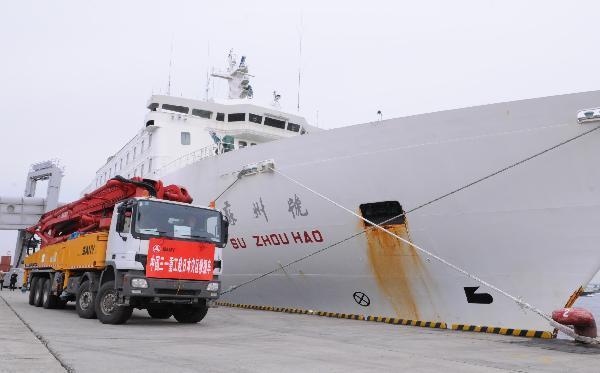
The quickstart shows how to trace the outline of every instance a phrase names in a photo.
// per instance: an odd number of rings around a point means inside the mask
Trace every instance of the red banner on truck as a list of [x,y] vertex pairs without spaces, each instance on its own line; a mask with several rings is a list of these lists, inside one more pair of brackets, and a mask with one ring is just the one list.
[[176,279],[199,280],[213,280],[213,265],[215,248],[215,244],[197,242],[181,241],[157,238],[152,238],[149,242],[149,247],[146,268],[146,277]]

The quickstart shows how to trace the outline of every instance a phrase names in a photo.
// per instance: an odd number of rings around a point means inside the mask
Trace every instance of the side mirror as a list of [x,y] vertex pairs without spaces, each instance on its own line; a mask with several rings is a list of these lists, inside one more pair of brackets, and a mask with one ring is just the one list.
[[221,214],[222,219],[221,220],[221,242],[219,246],[220,247],[225,247],[228,241],[228,234],[229,222],[226,216],[225,216]]
[[122,232],[124,228],[125,221],[125,217],[123,212],[119,211],[117,216],[116,229],[117,232]]

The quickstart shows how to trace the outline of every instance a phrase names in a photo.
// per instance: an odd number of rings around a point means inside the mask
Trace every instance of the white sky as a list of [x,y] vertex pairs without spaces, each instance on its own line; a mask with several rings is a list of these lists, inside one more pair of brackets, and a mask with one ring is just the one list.
[[[146,101],[152,92],[166,91],[170,50],[173,43],[172,93],[203,99],[208,67],[222,68],[229,48],[248,58],[256,101],[268,102],[274,89],[282,94],[283,109],[296,110],[298,67],[302,67],[301,112],[311,122],[325,129],[375,120],[377,110],[382,110],[384,118],[526,98],[600,89],[598,20],[600,1],[499,1],[483,0],[461,1],[236,1],[218,2],[196,1],[104,1],[100,2],[19,0],[0,3],[0,134],[0,196],[17,196],[23,193],[26,172],[30,163],[58,157],[66,168],[60,200],[72,201],[92,178],[96,169],[142,126]],[[0,254],[14,249],[14,233],[0,232]],[[223,96],[226,90],[222,83],[215,83],[214,96]],[[300,29],[302,34],[302,59],[298,53]]]

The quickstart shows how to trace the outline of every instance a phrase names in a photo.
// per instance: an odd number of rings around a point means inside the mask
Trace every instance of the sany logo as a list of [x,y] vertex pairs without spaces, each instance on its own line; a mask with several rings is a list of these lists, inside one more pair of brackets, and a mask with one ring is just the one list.
[[152,247],[152,251],[155,253],[159,253],[161,250],[161,248],[159,244],[157,244]]

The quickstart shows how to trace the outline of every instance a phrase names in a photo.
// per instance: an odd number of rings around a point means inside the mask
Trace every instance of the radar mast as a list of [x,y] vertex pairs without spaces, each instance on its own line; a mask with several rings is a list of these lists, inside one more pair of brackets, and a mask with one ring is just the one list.
[[249,83],[249,78],[254,76],[248,73],[248,67],[246,64],[246,57],[242,56],[238,66],[237,57],[232,48],[228,54],[227,64],[227,68],[226,72],[213,72],[211,76],[228,80],[229,89],[228,94],[228,99],[251,99],[253,96],[253,92],[252,87]]

